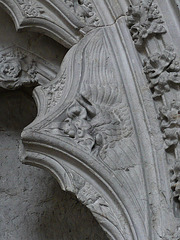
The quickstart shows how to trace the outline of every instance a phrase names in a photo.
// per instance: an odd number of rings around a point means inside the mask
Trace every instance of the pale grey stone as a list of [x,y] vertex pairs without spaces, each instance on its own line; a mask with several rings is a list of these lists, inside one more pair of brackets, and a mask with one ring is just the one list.
[[[179,240],[180,217],[179,184],[179,162],[180,150],[179,117],[180,51],[179,42],[180,31],[179,24],[179,12],[175,1],[163,0],[110,0],[43,0],[0,0],[1,4],[13,18],[17,30],[33,30],[47,35],[69,49],[65,55],[61,63],[53,62],[55,55],[50,60],[48,51],[37,55],[38,51],[28,52],[28,44],[17,48],[3,49],[1,56],[0,73],[1,86],[6,89],[14,89],[22,87],[35,87],[33,93],[37,108],[37,115],[34,121],[22,130],[19,153],[22,163],[44,168],[52,173],[57,180],[63,190],[70,192],[76,196],[78,200],[90,210],[110,239],[117,240],[171,240]],[[46,41],[42,43],[35,45],[35,49],[44,49]],[[59,45],[52,43],[52,51],[56,51]],[[37,42],[32,38],[31,44]]]
[[48,172],[34,167],[22,165],[18,156],[18,152],[21,130],[35,118],[36,114],[36,108],[34,102],[31,97],[30,93],[24,90],[10,92],[1,91],[0,96],[0,183],[0,239],[3,240],[60,240],[90,239],[95,240],[106,239],[105,235],[98,224],[95,220],[92,215],[72,194],[63,192],[57,182]]

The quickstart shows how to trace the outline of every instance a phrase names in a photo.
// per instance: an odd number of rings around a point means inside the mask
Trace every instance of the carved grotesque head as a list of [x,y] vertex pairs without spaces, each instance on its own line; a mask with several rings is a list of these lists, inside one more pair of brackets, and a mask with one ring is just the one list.
[[68,135],[70,137],[75,138],[77,131],[77,130],[71,118],[67,118],[67,120],[66,118],[62,124],[61,125],[62,130],[63,128],[64,133]]
[[0,78],[5,80],[12,81],[16,81],[19,74],[20,74],[21,70],[21,66],[20,62],[16,59],[11,59],[13,60],[9,60],[0,64]]

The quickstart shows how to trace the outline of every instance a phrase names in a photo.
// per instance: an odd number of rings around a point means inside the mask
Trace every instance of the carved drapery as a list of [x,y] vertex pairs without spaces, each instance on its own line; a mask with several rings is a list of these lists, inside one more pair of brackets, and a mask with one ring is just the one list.
[[[34,122],[23,130],[22,137],[21,156],[24,163],[34,165],[48,169],[57,179],[63,189],[74,193],[80,201],[88,207],[111,239],[178,239],[178,221],[173,211],[172,188],[175,199],[179,199],[179,189],[177,183],[179,179],[179,165],[174,168],[169,176],[169,161],[174,163],[172,154],[166,155],[163,147],[164,141],[160,131],[163,132],[167,149],[173,145],[177,145],[179,139],[178,120],[172,124],[176,131],[173,136],[167,131],[173,120],[170,113],[179,115],[178,105],[173,102],[165,109],[162,104],[165,100],[164,95],[168,93],[167,98],[174,100],[170,93],[171,85],[175,86],[179,84],[179,77],[177,40],[173,39],[173,32],[168,22],[169,16],[164,16],[164,9],[170,7],[170,15],[173,9],[168,0],[163,1],[163,7],[160,1],[114,1],[84,0],[79,1],[65,0],[48,0],[44,1],[24,0],[5,0],[0,3],[12,17],[18,29],[29,29],[45,33],[70,49],[63,62],[59,73],[53,81],[44,83],[37,80],[36,75],[39,71],[33,63],[35,57],[28,58],[29,68],[24,69],[23,62],[26,58],[26,52],[19,55],[12,53],[2,54],[0,78],[3,87],[9,87],[10,82],[18,83],[17,87],[21,86],[21,74],[26,74],[30,85],[34,76],[36,84],[43,85],[35,88],[34,95],[38,109],[38,115]],[[178,29],[177,24],[178,15],[172,15],[171,23],[175,23],[175,30]],[[160,113],[158,121],[157,110],[160,106]],[[155,101],[160,97],[163,101]]]

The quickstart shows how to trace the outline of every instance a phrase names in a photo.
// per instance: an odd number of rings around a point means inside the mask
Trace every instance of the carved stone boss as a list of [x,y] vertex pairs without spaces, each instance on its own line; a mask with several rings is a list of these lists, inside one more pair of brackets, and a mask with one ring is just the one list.
[[[158,5],[151,1],[142,1],[138,4],[134,4],[127,8],[132,3],[127,0],[104,0],[100,1],[94,0],[63,0],[59,1],[55,0],[36,1],[30,0],[0,0],[0,4],[10,13],[18,29],[30,29],[45,33],[70,49],[64,59],[60,71],[54,79],[53,72],[48,65],[48,72],[52,73],[46,79],[42,79],[42,60],[16,47],[1,54],[0,69],[0,81],[1,87],[12,89],[25,85],[36,85],[33,94],[39,111],[36,119],[22,131],[22,144],[20,153],[23,163],[45,168],[51,172],[57,179],[62,188],[75,194],[79,200],[89,208],[107,234],[109,238],[114,240],[171,239],[177,240],[178,224],[176,217],[178,213],[178,205],[172,206],[168,185],[172,188],[174,201],[179,202],[179,167],[178,163],[179,129],[179,104],[174,95],[178,92],[179,76],[179,66],[178,59],[170,43],[165,44],[150,51],[152,45],[169,33],[163,22]],[[159,123],[162,131],[166,150],[168,153],[167,162],[158,160],[166,157],[161,149],[162,139],[158,136],[160,142],[156,142],[154,130]],[[166,165],[171,171],[171,180],[167,178]],[[133,44],[132,38],[139,52],[139,57]],[[154,100],[147,89],[147,81]],[[168,7],[168,0],[163,3]],[[173,163],[177,166],[171,170]],[[158,112],[159,122],[157,118],[156,108]],[[142,75],[142,65],[145,69]]]

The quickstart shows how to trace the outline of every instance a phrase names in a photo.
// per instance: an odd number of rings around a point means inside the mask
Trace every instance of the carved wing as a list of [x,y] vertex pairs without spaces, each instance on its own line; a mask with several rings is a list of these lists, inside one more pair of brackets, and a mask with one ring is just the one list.
[[118,86],[114,84],[109,87],[108,83],[106,87],[105,83],[102,85],[88,84],[84,84],[83,88],[84,90],[81,95],[81,101],[78,100],[83,106],[82,102],[84,98],[84,107],[86,107],[87,111],[90,106],[94,107],[95,112],[95,116],[91,118],[90,122],[92,126],[92,130],[95,134],[99,136],[101,135],[104,147],[105,148],[114,146],[115,142],[121,139],[130,135],[132,130],[130,116],[126,105],[121,97],[119,91]]
[[[132,128],[129,109],[124,98],[124,92],[123,87],[120,82],[116,79],[108,51],[103,45],[106,45],[102,31],[96,35],[101,35],[95,39],[94,38],[93,44],[89,44],[88,48],[84,54],[83,58],[84,66],[89,66],[82,70],[82,83],[73,103],[67,110],[66,115],[67,117],[60,128],[70,137],[75,139],[77,143],[84,146],[89,152],[93,151],[102,158],[105,157],[107,148],[111,148],[114,147],[116,142],[130,135],[132,131]],[[92,64],[94,71],[90,71]]]

